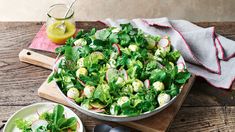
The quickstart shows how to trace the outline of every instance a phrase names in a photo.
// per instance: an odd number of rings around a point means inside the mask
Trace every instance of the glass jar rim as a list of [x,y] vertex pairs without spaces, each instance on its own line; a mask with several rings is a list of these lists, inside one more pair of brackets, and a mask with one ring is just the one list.
[[71,7],[70,11],[73,12],[68,16],[64,18],[60,17],[53,17],[50,13],[51,9],[52,11],[54,7],[55,8],[57,6],[65,6],[68,10],[69,7],[65,4],[54,4],[50,6],[47,12],[47,16],[50,18],[52,18],[56,20],[66,20],[72,18],[74,14],[74,11]]

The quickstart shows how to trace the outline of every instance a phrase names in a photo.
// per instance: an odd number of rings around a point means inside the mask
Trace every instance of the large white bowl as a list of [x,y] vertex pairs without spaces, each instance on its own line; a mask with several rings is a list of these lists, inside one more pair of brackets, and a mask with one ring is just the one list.
[[[99,113],[89,110],[83,108],[70,99],[65,95],[64,94],[61,90],[57,84],[56,85],[56,86],[61,95],[62,95],[68,104],[69,104],[79,111],[87,115],[101,120],[117,122],[125,122],[134,121],[146,118],[151,116],[163,110],[173,103],[179,95],[181,93],[181,89],[179,94],[171,99],[168,103],[162,106],[158,107],[152,111],[143,113],[137,116],[123,116],[109,115],[101,113]],[[178,62],[186,64],[182,56],[178,59]],[[57,67],[60,61],[63,57],[58,60],[56,65],[54,66]]]
[[[58,104],[50,102],[45,102],[43,103],[36,103],[25,107],[19,110],[12,115],[8,120],[4,127],[3,132],[20,132],[22,131],[18,129],[15,124],[15,120],[21,118],[19,119],[34,120],[38,119],[38,114],[37,112],[41,111],[41,112],[45,111],[44,112],[54,108],[55,104],[56,105]],[[64,112],[67,118],[74,117],[77,119],[79,125],[80,125],[78,130],[76,131],[79,132],[84,132],[85,130],[81,121],[79,117],[71,110],[67,107],[63,106],[64,108]]]

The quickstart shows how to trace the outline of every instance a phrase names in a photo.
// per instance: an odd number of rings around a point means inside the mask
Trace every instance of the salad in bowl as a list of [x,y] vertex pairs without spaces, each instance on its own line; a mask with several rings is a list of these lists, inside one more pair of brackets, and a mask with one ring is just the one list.
[[48,102],[45,102],[41,103],[36,103],[25,107],[21,109],[12,115],[8,120],[4,127],[3,132],[63,132],[83,132],[84,130],[83,125],[80,119],[73,111],[66,107],[62,105],[54,103]]
[[56,49],[56,54],[63,55],[56,64],[51,75],[48,80],[49,82],[54,80],[62,94],[70,104],[82,112],[94,117],[105,120],[116,121],[128,121],[140,119],[150,116],[160,111],[169,105],[180,92],[182,87],[192,75],[187,70],[184,62],[179,51],[178,51],[171,46],[171,42],[169,36],[153,36],[145,33],[139,29],[135,28],[130,24],[120,24],[120,28],[115,27],[111,27],[100,30],[93,29],[88,32],[81,30],[78,33],[75,38],[68,39],[65,45]]

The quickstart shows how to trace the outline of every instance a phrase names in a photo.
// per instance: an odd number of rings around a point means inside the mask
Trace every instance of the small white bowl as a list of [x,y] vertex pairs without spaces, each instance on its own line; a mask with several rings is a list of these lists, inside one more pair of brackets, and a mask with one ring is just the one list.
[[[49,102],[46,102],[42,103],[37,103],[24,107],[16,112],[9,118],[4,127],[3,132],[22,132],[16,127],[15,123],[15,120],[20,118],[32,121],[38,119],[38,113],[39,113],[52,110],[57,104],[55,103]],[[64,113],[67,118],[74,117],[76,118],[79,125],[79,130],[78,128],[77,132],[83,132],[85,131],[82,123],[80,119],[72,110],[67,107],[62,105],[64,108]]]

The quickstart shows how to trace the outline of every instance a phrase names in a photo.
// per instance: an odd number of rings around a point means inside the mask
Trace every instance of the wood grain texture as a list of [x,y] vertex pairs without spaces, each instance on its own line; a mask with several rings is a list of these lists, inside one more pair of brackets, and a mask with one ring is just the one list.
[[[43,68],[24,63],[19,62],[18,55],[21,50],[28,47],[37,32],[42,25],[40,22],[36,23],[26,22],[28,23],[20,23],[16,22],[12,23],[0,23],[0,127],[3,120],[7,120],[9,116],[22,107],[33,103],[46,101],[37,96],[37,89],[45,80],[51,71]],[[235,91],[217,89],[207,84],[205,80],[200,78],[197,78],[195,83],[177,115],[170,128],[169,131],[187,131],[191,130],[196,131],[200,130],[211,131],[233,131],[235,126],[234,120],[235,102]],[[199,25],[204,27],[215,26],[216,31],[220,34],[235,40],[235,22],[228,22],[218,23],[200,22]],[[100,122],[90,117],[85,116],[81,118],[87,130],[91,131],[95,124]],[[96,25],[97,28],[101,28],[104,26],[100,23],[83,22],[76,24],[80,28],[89,29]],[[39,52],[54,57],[56,56],[51,53]],[[234,83],[232,88],[235,88]]]
[[55,62],[55,59],[36,52],[31,51],[26,49],[23,49],[19,54],[19,60],[22,62],[24,62],[38,66],[49,69],[53,69],[53,66]]

